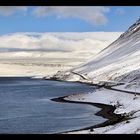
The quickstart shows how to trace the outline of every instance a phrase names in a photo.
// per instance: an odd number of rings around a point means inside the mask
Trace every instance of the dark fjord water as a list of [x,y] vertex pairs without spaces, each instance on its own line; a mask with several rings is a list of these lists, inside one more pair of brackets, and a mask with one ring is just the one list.
[[24,134],[41,134],[45,133],[49,134],[78,129],[104,122],[105,120],[104,118],[94,115],[100,109],[93,106],[84,104],[64,103],[55,102],[50,100],[50,99],[62,96],[70,95],[74,93],[83,93],[85,92],[94,91],[94,87],[92,86],[82,84],[78,83],[71,83],[54,81],[34,79],[31,79],[27,77],[0,77],[0,133],[7,133],[13,134],[17,133]]

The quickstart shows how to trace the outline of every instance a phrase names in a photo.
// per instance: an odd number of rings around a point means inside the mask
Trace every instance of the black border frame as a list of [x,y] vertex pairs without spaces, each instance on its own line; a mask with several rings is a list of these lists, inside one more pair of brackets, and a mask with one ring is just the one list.
[[136,6],[140,5],[140,1],[138,0],[0,0],[0,5],[3,6],[24,6],[22,5],[31,6]]
[[[138,0],[80,0],[82,1],[78,0],[0,0],[0,5],[3,6],[138,6],[140,5],[140,1]],[[59,140],[65,139],[65,140],[69,139],[73,140],[74,139],[78,140],[81,139],[87,139],[85,140],[91,139],[93,140],[97,138],[98,139],[110,139],[114,138],[118,139],[123,138],[123,140],[127,137],[131,139],[136,138],[134,137],[139,137],[140,135],[130,134],[124,135],[126,134],[108,134],[110,135],[102,134],[92,134],[94,135],[88,134],[51,134],[53,135],[47,134],[16,134],[18,135],[12,134],[0,134],[0,137],[8,138],[10,139],[15,138],[19,138],[19,137],[24,139],[29,138],[29,139],[33,137],[35,138],[39,138],[40,140],[40,136],[42,136],[46,138],[55,139],[61,139]]]

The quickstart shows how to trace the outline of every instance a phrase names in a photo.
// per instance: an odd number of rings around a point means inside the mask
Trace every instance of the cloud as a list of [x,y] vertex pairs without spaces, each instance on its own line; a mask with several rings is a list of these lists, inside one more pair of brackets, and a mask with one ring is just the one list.
[[105,13],[109,12],[109,8],[108,7],[100,6],[77,6],[79,7],[73,6],[69,6],[71,7],[65,6],[47,6],[43,7],[45,6],[40,7],[42,6],[35,8],[32,13],[33,15],[38,17],[54,15],[58,17],[59,18],[64,18],[69,17],[78,18],[85,21],[95,25],[101,25],[106,24],[108,20],[107,19],[105,15]]
[[[77,18],[85,21],[92,24],[97,25],[102,25],[106,24],[108,20],[105,14],[110,11],[109,7],[99,6],[39,6],[31,8],[31,11],[32,15],[39,17],[48,16],[55,16],[59,19],[60,18]],[[25,14],[29,8],[28,6],[0,6],[0,16],[9,16],[16,13],[17,14]]]
[[118,8],[117,10],[116,8],[115,14],[118,15],[124,15],[125,13],[124,9],[122,9]]
[[18,12],[26,12],[28,8],[25,6],[0,6],[0,15],[3,16],[8,16]]
[[0,37],[0,54],[4,52],[35,52],[61,52],[81,52],[85,53],[87,52],[88,54],[92,52],[92,53],[97,52],[102,48],[103,48],[108,45],[120,35],[120,33],[107,33],[103,32],[101,33],[18,33],[1,36]]

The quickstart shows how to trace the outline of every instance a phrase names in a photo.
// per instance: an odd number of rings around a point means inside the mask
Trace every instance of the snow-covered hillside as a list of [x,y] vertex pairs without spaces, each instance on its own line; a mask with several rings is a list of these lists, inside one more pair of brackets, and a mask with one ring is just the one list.
[[96,32],[74,33],[70,33],[66,32],[68,33],[17,33],[0,36],[0,76],[40,76],[51,75],[55,73],[60,70],[66,70],[72,68],[72,67],[84,62],[92,56],[96,54],[101,50],[111,43],[114,40],[122,33],[118,32]]
[[63,79],[75,81],[80,80],[82,80],[82,77],[78,75],[80,75],[84,76],[86,80],[87,79],[94,82],[105,81],[112,80],[124,82],[135,82],[140,80],[140,20],[139,20],[134,24],[124,33],[115,41],[92,58],[87,62],[69,70],[64,73],[62,72],[59,77]]
[[[92,58],[88,61],[75,67],[63,72],[58,72],[54,77],[62,80],[73,81],[78,81],[94,83],[105,85],[108,85],[93,92],[85,94],[77,94],[64,98],[67,100],[82,102],[101,103],[108,105],[116,106],[114,113],[124,115],[127,119],[117,123],[113,125],[110,125],[103,127],[96,128],[91,131],[90,129],[77,131],[73,132],[67,132],[74,134],[109,134],[140,134],[140,87],[139,89],[140,83],[140,20],[139,20],[134,24],[124,33],[115,41]],[[111,87],[107,83],[116,84]],[[124,84],[117,86],[116,83],[119,84]],[[119,102],[119,106],[117,105]]]

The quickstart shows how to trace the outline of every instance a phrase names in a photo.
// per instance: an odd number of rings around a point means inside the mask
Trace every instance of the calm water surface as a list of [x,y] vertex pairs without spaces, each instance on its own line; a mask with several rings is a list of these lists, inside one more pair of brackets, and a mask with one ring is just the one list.
[[94,115],[100,109],[93,106],[84,104],[64,103],[55,102],[50,100],[50,99],[75,93],[85,93],[90,91],[94,91],[94,87],[92,86],[82,84],[78,83],[71,83],[54,81],[34,79],[31,79],[27,77],[0,77],[0,133],[7,133],[13,134],[17,133],[24,134],[37,134],[48,133],[48,134],[78,129],[104,122],[107,119]]

